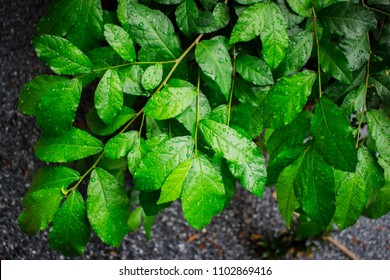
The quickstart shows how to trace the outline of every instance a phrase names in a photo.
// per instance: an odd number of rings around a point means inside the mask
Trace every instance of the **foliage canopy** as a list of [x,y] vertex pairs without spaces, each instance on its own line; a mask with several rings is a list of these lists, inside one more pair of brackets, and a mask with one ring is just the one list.
[[[39,22],[36,36],[33,41],[37,55],[52,71],[52,75],[39,75],[26,85],[21,93],[19,107],[23,113],[35,117],[42,134],[35,147],[35,154],[41,160],[51,164],[38,170],[22,203],[24,208],[19,218],[20,227],[25,233],[34,234],[51,225],[49,245],[67,255],[82,254],[89,240],[91,229],[106,244],[117,248],[127,233],[137,230],[143,221],[148,237],[155,216],[176,201],[180,199],[185,219],[193,228],[202,229],[231,202],[237,183],[261,199],[265,186],[276,186],[279,209],[289,228],[295,211],[300,214],[301,223],[325,230],[334,223],[342,230],[354,224],[361,215],[376,219],[390,211],[390,78],[389,74],[390,44],[389,2],[382,0],[357,1],[353,0],[235,0],[227,1],[163,0],[119,0],[106,7],[107,2],[98,0],[56,0],[51,3],[46,14]],[[129,186],[124,173],[132,175],[134,184]]]

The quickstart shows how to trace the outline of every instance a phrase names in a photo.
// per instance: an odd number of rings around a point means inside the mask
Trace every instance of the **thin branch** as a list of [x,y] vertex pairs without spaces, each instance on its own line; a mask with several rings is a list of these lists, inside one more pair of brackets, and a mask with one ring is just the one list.
[[340,243],[336,240],[329,236],[324,236],[323,239],[329,242],[339,249],[339,250],[351,259],[354,260],[359,260],[359,258],[351,251],[346,247]]
[[104,151],[102,151],[97,159],[94,163],[79,179],[75,185],[71,188],[67,190],[63,188],[62,187],[62,192],[65,196],[69,194],[71,191],[75,190],[89,173],[95,168],[102,158],[104,153]]

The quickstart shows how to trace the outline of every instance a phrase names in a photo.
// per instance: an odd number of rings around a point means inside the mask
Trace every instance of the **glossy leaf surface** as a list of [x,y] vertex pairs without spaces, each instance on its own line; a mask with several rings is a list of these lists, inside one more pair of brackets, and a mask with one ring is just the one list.
[[86,206],[89,221],[94,231],[102,241],[111,246],[115,247],[119,247],[125,234],[127,233],[127,223],[130,213],[130,201],[124,189],[118,183],[117,179],[102,168],[97,168],[91,172],[90,182],[88,186],[88,192]]
[[35,234],[47,227],[54,217],[63,198],[62,189],[66,189],[71,184],[79,179],[79,173],[69,168],[60,166],[62,167],[42,167],[35,175],[28,191],[22,202],[23,210],[18,219],[19,225],[23,231],[29,234]]
[[181,197],[184,216],[191,226],[197,229],[201,229],[207,225],[215,215],[220,213],[224,207],[225,201],[225,191],[221,174],[217,172],[211,163],[206,157],[200,155],[193,160],[191,169],[189,170],[187,178],[184,183]]
[[61,251],[64,255],[69,256],[81,255],[84,251],[87,244],[90,238],[90,228],[83,199],[81,195],[78,191],[72,191],[66,200],[58,210],[53,220],[53,226],[49,234],[49,244],[52,249]]
[[87,157],[98,153],[103,150],[103,145],[101,141],[82,130],[74,128],[72,128],[64,134],[60,136],[42,136],[36,144],[35,147],[35,154],[40,159],[47,162],[68,162]]

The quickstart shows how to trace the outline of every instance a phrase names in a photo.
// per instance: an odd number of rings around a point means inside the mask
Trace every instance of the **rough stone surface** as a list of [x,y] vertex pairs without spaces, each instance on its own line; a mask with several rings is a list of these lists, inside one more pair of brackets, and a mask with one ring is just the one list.
[[[32,174],[43,164],[34,157],[33,146],[38,139],[39,133],[34,119],[23,115],[17,109],[19,93],[23,85],[37,75],[49,71],[36,57],[31,42],[39,16],[45,11],[48,0],[24,0],[20,1],[2,0],[0,4],[0,107],[0,259],[64,259],[62,255],[50,249],[47,244],[47,229],[33,237],[21,232],[17,224],[17,218],[22,209],[21,201],[27,190]],[[202,232],[191,229],[183,218],[180,203],[175,203],[158,217],[152,231],[152,239],[148,242],[142,231],[126,236],[120,249],[114,249],[105,245],[94,235],[81,259],[256,259],[261,257],[262,250],[257,244],[260,236],[275,237],[286,231],[283,221],[271,196],[272,189],[267,189],[262,200],[258,199],[239,187],[230,206],[218,216]],[[340,233],[332,231],[332,236],[351,250],[361,259],[390,259],[390,214],[378,220],[360,219],[356,225]],[[328,243],[320,240],[315,240],[312,254],[296,256],[302,259],[346,259],[347,257],[336,248]]]

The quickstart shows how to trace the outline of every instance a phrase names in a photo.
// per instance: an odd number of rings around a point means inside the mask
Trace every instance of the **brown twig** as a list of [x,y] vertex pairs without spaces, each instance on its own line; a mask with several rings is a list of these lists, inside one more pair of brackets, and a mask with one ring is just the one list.
[[359,260],[359,258],[351,251],[346,247],[340,243],[336,240],[329,236],[324,236],[323,239],[329,242],[336,247],[343,253],[351,259],[354,260]]

